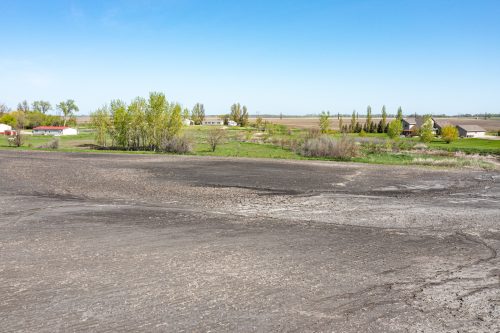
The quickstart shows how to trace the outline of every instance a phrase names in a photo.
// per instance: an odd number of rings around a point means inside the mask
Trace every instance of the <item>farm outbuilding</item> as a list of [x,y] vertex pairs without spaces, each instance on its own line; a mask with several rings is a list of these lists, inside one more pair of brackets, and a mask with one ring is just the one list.
[[477,125],[457,125],[457,128],[459,132],[459,136],[462,137],[467,138],[471,138],[484,137],[486,134],[486,130],[481,127]]
[[203,121],[202,125],[216,126],[220,126],[224,125],[224,121],[220,119],[216,119],[218,120],[207,120]]
[[0,124],[0,135],[6,134],[4,133],[7,131],[11,131],[12,129],[12,127],[6,124]]
[[32,134],[35,135],[50,135],[57,136],[72,135],[76,135],[78,134],[78,130],[73,128],[62,126],[40,126],[33,128]]
[[228,126],[233,127],[239,126],[238,125],[235,121],[231,120],[228,121]]

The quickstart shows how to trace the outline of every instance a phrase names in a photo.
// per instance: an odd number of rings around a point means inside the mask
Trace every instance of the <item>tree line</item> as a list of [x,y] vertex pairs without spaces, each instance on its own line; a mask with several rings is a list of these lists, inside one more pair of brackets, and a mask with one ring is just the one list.
[[[91,124],[95,131],[95,138],[98,145],[105,147],[108,145],[108,140],[111,140],[111,146],[129,150],[143,150],[160,151],[166,144],[180,133],[182,126],[183,116],[186,116],[186,112],[182,108],[180,104],[168,102],[164,94],[157,92],[151,92],[148,98],[136,97],[128,106],[123,100],[114,100],[100,108],[91,114]],[[199,123],[204,116],[203,105],[197,104],[193,110],[200,115],[196,121]]]
[[[378,123],[373,120],[371,106],[368,106],[365,121],[362,125],[359,121],[359,116],[357,112],[353,110],[350,123],[344,125],[344,119],[338,114],[339,124],[339,130],[343,133],[391,133],[398,129],[396,122],[393,123],[391,129],[391,123],[387,119],[388,115],[385,106],[382,107],[381,114],[381,119]],[[330,123],[330,112],[323,111],[319,117],[319,125],[321,133],[326,133],[329,131]],[[403,112],[400,106],[397,111],[396,120],[400,124],[403,118]],[[398,135],[402,132],[402,127],[398,134]]]
[[4,104],[0,104],[0,123],[4,123],[18,129],[30,129],[39,126],[57,126],[76,125],[76,119],[73,115],[80,110],[73,99],[68,99],[57,104],[55,109],[61,112],[62,116],[52,115],[48,114],[53,108],[50,102],[42,100],[35,101],[30,104],[25,100],[19,103],[15,111],[13,111]]

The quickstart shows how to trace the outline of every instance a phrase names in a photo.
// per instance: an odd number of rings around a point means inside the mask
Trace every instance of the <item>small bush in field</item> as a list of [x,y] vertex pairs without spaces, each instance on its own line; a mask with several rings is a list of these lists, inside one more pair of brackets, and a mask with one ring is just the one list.
[[456,127],[451,125],[445,125],[441,130],[441,136],[444,141],[449,144],[451,142],[457,140],[459,135],[458,131]]
[[306,133],[305,140],[313,139],[315,138],[319,138],[321,136],[321,132],[320,129],[316,128],[309,128]]
[[344,136],[339,139],[335,139],[325,136],[306,140],[302,146],[300,151],[301,155],[309,157],[325,157],[343,159],[349,159],[358,155],[359,151],[359,147],[353,139],[347,136]]
[[212,152],[215,152],[217,146],[225,141],[226,137],[226,133],[224,129],[219,127],[214,127],[209,130],[207,136],[206,140],[209,145]]
[[44,144],[37,147],[37,148],[42,149],[58,149],[59,147],[59,138],[53,138],[52,140],[47,143]]
[[184,136],[174,136],[174,137],[163,141],[162,150],[166,152],[182,154],[190,153],[192,150],[192,143],[191,141],[188,137]]

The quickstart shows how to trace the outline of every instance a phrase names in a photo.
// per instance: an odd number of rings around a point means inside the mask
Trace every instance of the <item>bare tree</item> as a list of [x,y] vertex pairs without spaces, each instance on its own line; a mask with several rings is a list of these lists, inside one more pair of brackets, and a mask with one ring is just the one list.
[[78,112],[79,110],[78,106],[76,105],[74,100],[70,99],[66,100],[68,101],[63,101],[58,104],[57,107],[63,114],[64,118],[64,126],[66,126],[66,121],[67,123],[68,118],[74,114],[74,112]]
[[8,106],[2,103],[0,103],[0,116],[1,116],[6,113],[10,112],[10,109],[7,107]]
[[216,147],[224,141],[226,137],[226,133],[224,129],[220,127],[214,127],[209,130],[207,136],[207,143],[208,143],[213,153],[216,149]]
[[17,108],[18,111],[28,112],[30,111],[30,107],[27,101],[25,100],[20,103],[18,103]]
[[48,111],[52,109],[50,102],[41,100],[39,101],[35,101],[32,103],[32,107],[34,111],[40,112],[44,114],[48,112]]

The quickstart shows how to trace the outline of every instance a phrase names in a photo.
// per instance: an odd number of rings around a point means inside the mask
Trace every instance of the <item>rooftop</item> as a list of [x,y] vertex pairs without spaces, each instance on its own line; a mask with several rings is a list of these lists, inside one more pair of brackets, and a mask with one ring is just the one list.
[[456,126],[466,131],[475,132],[485,132],[487,131],[483,128],[477,125],[458,125]]

